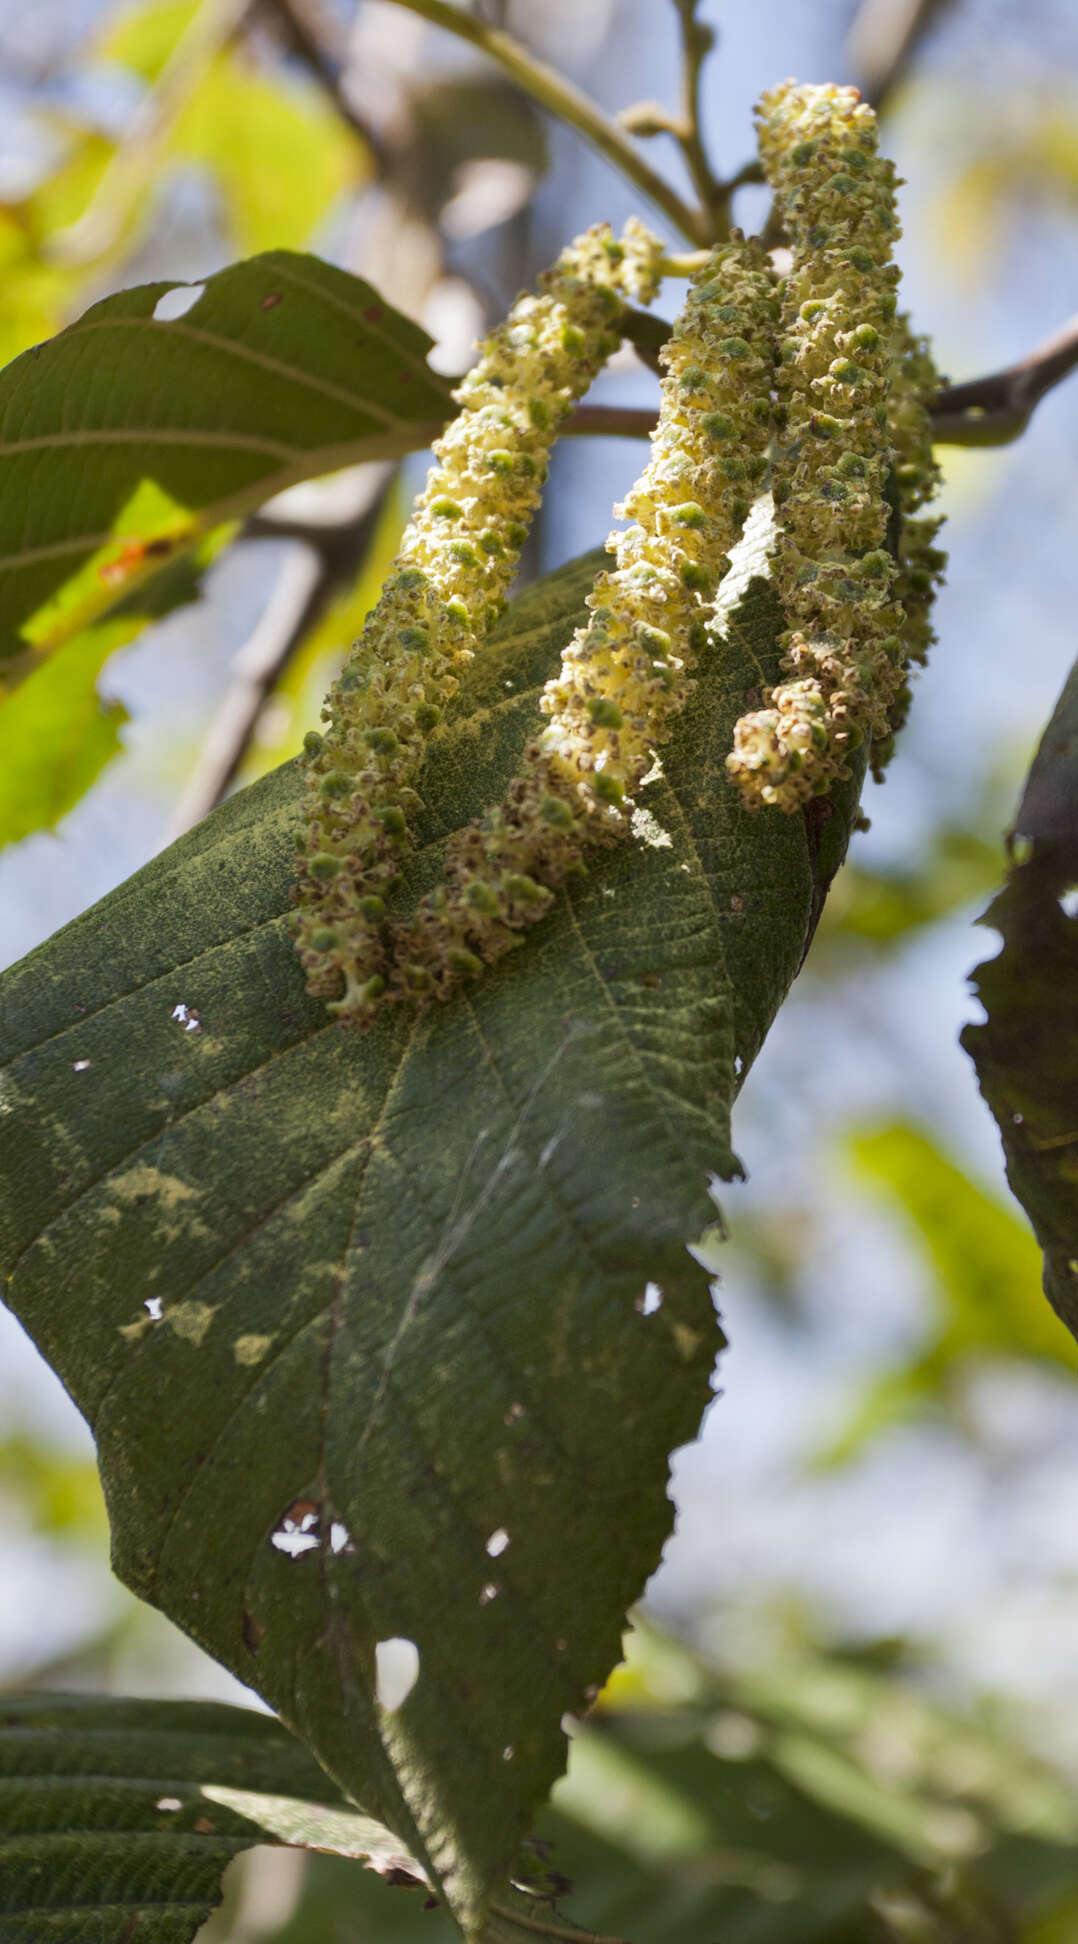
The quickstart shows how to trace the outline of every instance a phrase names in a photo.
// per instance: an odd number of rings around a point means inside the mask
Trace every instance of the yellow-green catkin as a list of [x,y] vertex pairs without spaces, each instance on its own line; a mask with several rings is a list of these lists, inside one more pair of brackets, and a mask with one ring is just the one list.
[[308,796],[297,876],[293,930],[310,993],[329,999],[339,1017],[366,1024],[386,982],[385,894],[395,881],[419,800],[413,786],[426,743],[467,664],[501,612],[546,475],[550,448],[563,422],[620,341],[619,314],[627,298],[650,302],[659,280],[660,243],[634,218],[619,241],[604,224],[570,244],[535,294],[524,294],[481,347],[479,360],[455,394],[462,409],[435,447],[436,459],[381,596],[326,700],[324,733],[308,735]]
[[576,870],[588,844],[611,842],[629,830],[634,798],[690,689],[692,668],[712,602],[767,466],[777,305],[771,269],[760,245],[735,234],[694,277],[686,305],[664,350],[661,408],[649,465],[617,514],[634,523],[607,541],[616,565],[600,574],[588,599],[589,618],[563,652],[562,665],[540,699],[548,724],[526,751],[525,766],[502,805],[450,844],[445,885],[425,900],[411,921],[394,927],[395,978],[403,992],[446,996],[457,979],[502,956],[549,907],[555,886]]
[[929,402],[941,383],[926,340],[915,335],[905,314],[897,318],[889,403],[889,426],[894,455],[895,497],[900,518],[895,593],[903,614],[900,637],[906,674],[890,705],[887,733],[872,743],[870,758],[874,777],[879,781],[893,752],[895,736],[904,724],[912,698],[908,674],[911,666],[923,666],[936,636],[930,622],[933,602],[946,562],[946,554],[934,545],[943,517],[922,512],[938,491],[940,470],[934,456]]
[[739,720],[727,769],[750,809],[770,804],[790,813],[849,773],[847,756],[865,740],[884,738],[905,668],[895,562],[885,546],[890,514],[886,487],[893,458],[888,399],[894,346],[897,272],[890,259],[898,235],[893,164],[878,155],[876,116],[854,89],[789,83],[763,96],[757,115],[761,157],[781,208],[793,259],[783,288],[777,385],[780,436],[772,475],[780,535],[772,570],[787,620],[784,665],[791,677],[764,696],[764,707]]

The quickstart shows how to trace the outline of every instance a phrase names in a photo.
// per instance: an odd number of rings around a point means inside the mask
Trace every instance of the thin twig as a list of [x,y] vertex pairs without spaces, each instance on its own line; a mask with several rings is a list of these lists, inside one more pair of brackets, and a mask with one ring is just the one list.
[[657,421],[657,413],[651,408],[581,405],[565,423],[563,430],[566,436],[610,436],[640,438],[649,436]]
[[269,15],[276,19],[292,51],[302,61],[330,98],[340,117],[359,139],[370,155],[376,174],[380,179],[386,172],[387,159],[382,141],[370,124],[362,117],[343,84],[344,49],[338,45],[333,23],[326,18],[316,0],[261,0]]
[[926,31],[951,0],[863,0],[847,36],[846,51],[865,98],[879,112],[903,77]]
[[709,224],[703,212],[691,209],[664,178],[654,170],[624,130],[575,84],[535,56],[522,42],[442,0],[392,0],[396,4],[468,42],[497,62],[529,95],[552,114],[576,129],[617,169],[639,188],[689,240],[700,245],[707,244]]
[[933,433],[937,442],[970,445],[1008,443],[1023,432],[1040,400],[1078,367],[1078,313],[1018,363],[981,378],[942,388],[932,403]]
[[675,132],[703,210],[707,213],[712,240],[719,240],[728,230],[728,191],[715,175],[708,158],[702,128],[701,79],[703,67],[715,41],[714,30],[696,19],[699,0],[673,0],[681,23],[681,118]]
[[229,685],[203,742],[197,761],[170,822],[169,842],[188,831],[222,801],[241,768],[267,700],[340,585],[344,584],[361,558],[381,506],[388,468],[373,465],[360,476],[350,516],[333,524],[266,513],[249,523],[244,537],[292,537],[292,543],[272,593],[249,638],[236,656]]
[[[1014,366],[960,384],[943,386],[930,403],[934,443],[956,445],[990,445],[1011,442],[1023,432],[1040,400],[1078,367],[1078,314]],[[570,434],[646,436],[656,419],[648,408],[580,406],[566,425]],[[661,319],[630,308],[623,314],[622,329],[644,362],[659,371],[658,353],[670,334],[670,326]]]
[[122,140],[105,169],[89,207],[76,222],[53,234],[44,253],[51,262],[65,267],[84,266],[100,260],[119,243],[158,156],[181,113],[214,60],[241,29],[253,0],[203,0],[157,77],[140,102]]

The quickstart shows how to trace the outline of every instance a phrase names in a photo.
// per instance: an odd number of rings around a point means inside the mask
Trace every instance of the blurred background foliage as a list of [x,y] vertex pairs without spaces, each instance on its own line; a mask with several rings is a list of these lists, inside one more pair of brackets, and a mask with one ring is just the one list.
[[[1078,1935],[1078,1351],[1045,1305],[1029,1224],[1005,1193],[996,1139],[955,1036],[972,1011],[965,976],[991,942],[971,928],[1003,872],[1002,841],[1037,734],[1073,657],[1076,385],[1049,398],[1019,443],[993,452],[943,451],[952,567],[936,651],[897,762],[829,902],[809,963],[744,1094],[738,1138],[751,1180],[724,1198],[733,1240],[713,1258],[728,1349],[703,1438],[674,1464],[678,1525],[625,1667],[577,1736],[570,1774],[543,1823],[554,1870],[577,1880],[580,1923],[654,1944],[888,1944],[1065,1944]],[[273,247],[309,248],[366,276],[432,332],[439,370],[462,370],[476,334],[577,228],[637,206],[625,184],[463,48],[382,0],[0,1],[0,361],[47,337],[108,291],[155,278],[198,278],[238,256]],[[5,957],[15,958],[127,874],[227,788],[293,754],[381,581],[416,477],[378,466],[291,493],[146,584],[0,702],[0,889]],[[751,8],[703,0],[720,42],[706,79],[706,122],[720,166],[733,172],[751,152],[750,103],[782,74],[845,80],[892,71],[881,110],[902,173],[907,297],[954,379],[1011,362],[1062,321],[1078,283],[1078,77],[1071,0],[763,1]],[[0,1684],[236,1697],[228,1678],[108,1577],[104,1513],[84,1429],[15,1324],[0,1313]],[[339,1859],[260,1850],[236,1862],[208,1938],[336,1944],[443,1936],[442,1919]],[[673,7],[658,0],[477,0],[475,10],[562,65],[612,109],[677,90]],[[601,539],[639,451],[605,439],[562,453],[526,571],[540,572]],[[607,402],[648,403],[655,382],[626,351],[596,394]],[[750,227],[763,218],[763,192],[746,186],[734,211]],[[678,179],[672,145],[652,146]]]

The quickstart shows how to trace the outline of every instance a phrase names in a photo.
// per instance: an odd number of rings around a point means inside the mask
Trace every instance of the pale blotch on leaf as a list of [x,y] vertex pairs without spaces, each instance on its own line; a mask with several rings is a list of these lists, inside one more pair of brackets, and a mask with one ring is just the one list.
[[271,1336],[251,1333],[242,1335],[235,1340],[233,1347],[233,1353],[237,1363],[244,1366],[250,1366],[258,1363],[265,1355],[273,1341]]
[[377,1643],[375,1649],[375,1694],[379,1707],[387,1714],[395,1713],[405,1702],[418,1680],[420,1669],[419,1649],[411,1639],[403,1637],[391,1637]]
[[216,1313],[216,1307],[194,1299],[187,1299],[169,1311],[168,1320],[176,1335],[198,1347],[202,1343]]

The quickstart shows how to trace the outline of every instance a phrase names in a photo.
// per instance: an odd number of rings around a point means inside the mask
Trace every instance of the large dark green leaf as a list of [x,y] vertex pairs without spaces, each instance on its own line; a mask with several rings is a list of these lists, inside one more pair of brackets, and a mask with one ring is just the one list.
[[287,485],[362,459],[406,451],[426,443],[453,411],[448,385],[426,366],[431,339],[361,280],[312,257],[274,250],[210,276],[182,318],[155,319],[160,300],[183,286],[159,282],[109,296],[54,338],[19,357],[0,374],[0,671],[18,674],[101,618],[167,562],[221,523],[247,512]]
[[1036,755],[1015,824],[1015,835],[1025,841],[1027,852],[981,920],[1001,933],[1004,945],[998,956],[979,965],[971,977],[988,1016],[984,1023],[966,1026],[961,1042],[975,1063],[981,1090],[1000,1128],[1010,1185],[1026,1210],[1044,1254],[1044,1292],[1070,1330],[1078,1336],[1078,664],[1068,679]]
[[[707,1279],[686,1248],[716,1216],[709,1180],[737,1172],[728,1132],[731,1102],[795,970],[854,809],[851,787],[823,824],[743,812],[723,770],[735,717],[776,664],[777,606],[759,578],[705,664],[637,841],[603,855],[524,947],[453,1002],[419,1017],[389,1013],[366,1035],[339,1027],[306,995],[284,923],[303,778],[289,765],[242,794],[5,978],[0,1242],[10,1301],[96,1430],[119,1574],[261,1692],[350,1794],[417,1854],[471,1936],[564,1758],[563,1712],[579,1711],[619,1657],[623,1616],[657,1562],[670,1525],[667,1454],[695,1434],[718,1342]],[[536,693],[578,615],[594,559],[564,570],[517,601],[433,744],[420,785],[426,806],[402,904],[437,880],[445,835],[500,795],[536,722]],[[397,1712],[377,1701],[375,1646],[391,1637],[416,1643],[420,1676]]]

